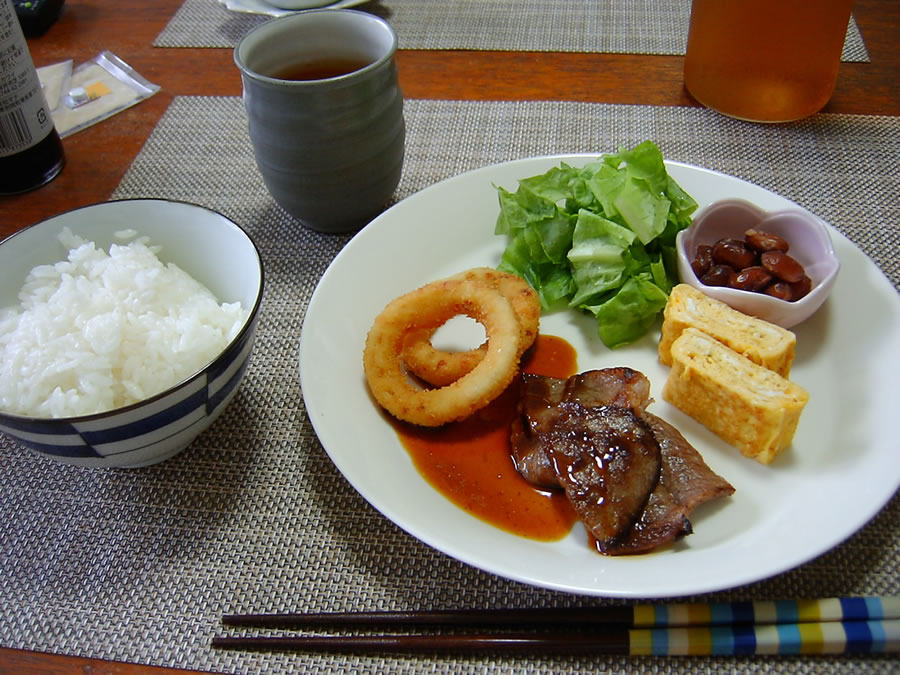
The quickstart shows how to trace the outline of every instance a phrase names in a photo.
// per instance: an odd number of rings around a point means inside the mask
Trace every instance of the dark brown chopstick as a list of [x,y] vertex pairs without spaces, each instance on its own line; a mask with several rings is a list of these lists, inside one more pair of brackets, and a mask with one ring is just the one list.
[[631,626],[634,618],[633,609],[627,606],[582,608],[460,610],[327,612],[266,614],[231,614],[223,616],[222,623],[229,626],[299,628],[370,626],[393,627],[430,626],[494,626],[519,627],[604,625],[609,626]]
[[324,651],[347,652],[390,652],[401,653],[440,652],[495,652],[518,653],[557,652],[571,653],[580,651],[601,654],[629,654],[630,638],[627,629],[605,633],[556,633],[534,634],[504,633],[408,635],[327,635],[232,637],[217,637],[212,640],[212,646],[218,648],[247,650],[320,652]]
[[454,626],[472,627],[485,626],[499,626],[514,628],[553,626],[655,628],[700,625],[746,625],[753,624],[900,619],[900,596],[884,596],[765,601],[613,605],[592,607],[384,611],[225,614],[222,619],[222,625],[272,628],[375,627]]

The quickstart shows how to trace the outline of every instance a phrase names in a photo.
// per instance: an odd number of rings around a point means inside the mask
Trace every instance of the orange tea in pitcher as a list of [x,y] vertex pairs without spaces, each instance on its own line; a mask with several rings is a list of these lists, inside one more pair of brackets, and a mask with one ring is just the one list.
[[684,70],[684,83],[691,95],[703,105],[733,117],[760,122],[781,122],[799,119],[819,111],[828,101],[833,93],[853,0],[693,0]]

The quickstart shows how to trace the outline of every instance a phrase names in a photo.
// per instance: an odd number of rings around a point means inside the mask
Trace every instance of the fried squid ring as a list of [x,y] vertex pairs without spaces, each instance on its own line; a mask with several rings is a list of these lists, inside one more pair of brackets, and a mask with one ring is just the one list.
[[[364,370],[370,391],[379,404],[397,418],[418,425],[431,427],[466,418],[487,405],[504,391],[518,372],[520,331],[516,315],[509,301],[497,290],[469,281],[455,279],[433,282],[391,301],[376,319],[367,337],[363,357]],[[422,389],[411,381],[400,356],[405,337],[410,330],[435,329],[457,314],[469,316],[483,325],[487,336],[486,352],[481,362],[468,373],[449,385],[434,389]]]
[[[483,359],[487,349],[487,342],[471,350],[451,352],[437,349],[430,342],[438,327],[421,329],[411,332],[405,340],[402,355],[409,371],[424,381],[435,386],[445,386],[457,380],[470,371]],[[451,276],[448,280],[463,280],[470,281],[496,289],[510,301],[517,316],[520,327],[519,358],[534,342],[538,333],[541,306],[537,294],[525,280],[518,276],[487,267],[479,267]]]

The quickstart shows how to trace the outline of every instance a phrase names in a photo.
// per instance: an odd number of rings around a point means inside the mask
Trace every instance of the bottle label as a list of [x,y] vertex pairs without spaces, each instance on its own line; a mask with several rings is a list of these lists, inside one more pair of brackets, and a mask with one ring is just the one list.
[[10,0],[0,0],[0,157],[13,155],[36,144],[44,139],[53,127],[53,122],[17,16]]

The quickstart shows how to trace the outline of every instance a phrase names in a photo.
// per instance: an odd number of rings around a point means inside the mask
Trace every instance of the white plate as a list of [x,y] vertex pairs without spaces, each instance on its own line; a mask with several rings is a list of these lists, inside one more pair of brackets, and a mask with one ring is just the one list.
[[[677,426],[700,451],[710,466],[735,485],[735,496],[701,507],[692,519],[695,533],[665,550],[642,556],[609,558],[589,550],[581,525],[559,542],[543,543],[503,532],[456,507],[421,477],[389,424],[368,394],[361,364],[365,335],[387,301],[424,283],[474,266],[498,264],[506,239],[493,234],[498,205],[495,184],[514,190],[519,179],[543,172],[561,160],[580,166],[593,156],[533,158],[482,168],[433,185],[389,209],[350,241],[323,276],[308,306],[300,346],[300,378],[308,416],[332,461],[356,490],[386,517],[423,542],[467,564],[507,578],[545,588],[588,595],[641,598],[666,597],[715,591],[752,582],[789,570],[834,547],[860,528],[886,504],[900,484],[894,387],[900,379],[900,297],[876,266],[843,235],[829,229],[843,266],[831,297],[817,314],[796,328],[798,347],[791,378],[812,392],[791,447],[767,467],[750,460],[659,398],[668,370],[656,361],[657,330],[637,344],[611,352],[602,345],[589,318],[565,311],[542,316],[540,332],[564,337],[577,349],[579,370],[626,365],[647,374],[657,401],[649,409]],[[768,210],[798,206],[762,188],[709,170],[668,162],[670,173],[702,206],[720,197],[744,198]]]
[[[276,17],[294,13],[305,9],[286,9],[277,7],[262,0],[219,0],[220,4],[224,5],[228,10],[241,13],[258,14]],[[334,9],[347,8],[363,4],[371,0],[333,0],[329,2],[325,0],[297,0],[297,4],[308,4],[311,8]]]

